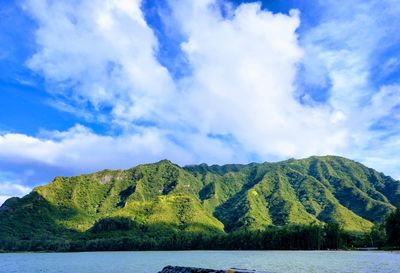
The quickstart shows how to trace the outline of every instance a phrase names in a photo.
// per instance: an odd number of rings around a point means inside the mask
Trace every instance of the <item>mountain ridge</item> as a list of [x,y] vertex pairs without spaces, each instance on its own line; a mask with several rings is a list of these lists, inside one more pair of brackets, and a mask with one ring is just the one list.
[[16,240],[26,240],[33,237],[42,236],[73,238],[85,235],[95,236],[129,236],[129,234],[157,234],[162,236],[172,232],[227,233],[243,230],[262,230],[270,226],[301,225],[324,225],[330,223],[337,223],[345,230],[356,232],[367,232],[376,224],[381,223],[400,200],[400,182],[355,161],[335,156],[314,156],[303,159],[291,159],[279,162],[215,165],[200,164],[181,167],[168,160],[162,160],[156,163],[142,164],[126,170],[104,170],[94,173],[71,177],[57,177],[47,185],[36,187],[27,195],[22,198],[10,198],[0,208],[0,237]]

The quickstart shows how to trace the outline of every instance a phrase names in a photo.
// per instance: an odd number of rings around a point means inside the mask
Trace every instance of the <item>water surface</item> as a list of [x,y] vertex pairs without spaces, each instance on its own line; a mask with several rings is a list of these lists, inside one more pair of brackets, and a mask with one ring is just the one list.
[[134,252],[94,252],[72,253],[6,253],[0,254],[0,272],[9,273],[34,273],[38,272],[51,273],[156,273],[167,265],[177,265],[224,269],[231,267],[253,269],[277,273],[400,273],[400,252],[389,252],[367,251],[363,252],[349,251],[160,251]]

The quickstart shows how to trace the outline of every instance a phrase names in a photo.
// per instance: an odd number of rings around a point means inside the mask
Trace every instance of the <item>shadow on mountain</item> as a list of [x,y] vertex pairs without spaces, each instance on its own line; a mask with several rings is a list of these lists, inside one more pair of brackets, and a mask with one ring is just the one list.
[[126,202],[129,196],[131,196],[135,191],[136,190],[136,186],[134,185],[130,185],[124,190],[119,193],[119,195],[120,201],[118,202],[117,207],[122,208],[124,208],[126,204]]
[[102,218],[95,222],[91,228],[84,232],[80,232],[66,227],[59,223],[79,215],[78,211],[70,208],[57,207],[51,204],[37,192],[33,192],[23,198],[13,198],[5,202],[0,210],[1,225],[0,230],[0,250],[13,251],[78,251],[123,250],[150,250],[173,249],[201,249],[210,234],[220,234],[221,230],[199,223],[187,223],[185,230],[181,230],[181,225],[161,222],[152,224],[143,224],[135,222],[131,218],[119,216]]
[[[266,170],[259,171],[256,167],[251,168],[251,169],[246,182],[239,191],[232,196],[226,201],[218,206],[216,208],[213,215],[224,224],[224,228],[226,232],[230,232],[234,230],[239,229],[246,224],[239,221],[239,219],[250,209],[248,203],[246,199],[246,195],[247,191],[260,182],[264,177]],[[268,165],[264,167],[269,170],[270,166]]]
[[78,237],[80,232],[66,227],[59,223],[78,215],[77,211],[71,208],[61,207],[57,207],[51,204],[37,192],[34,191],[22,198],[10,198],[1,206],[0,211],[1,224],[0,227],[0,249],[19,250],[32,250],[36,251],[47,250],[57,250],[57,242],[63,241],[69,239]]

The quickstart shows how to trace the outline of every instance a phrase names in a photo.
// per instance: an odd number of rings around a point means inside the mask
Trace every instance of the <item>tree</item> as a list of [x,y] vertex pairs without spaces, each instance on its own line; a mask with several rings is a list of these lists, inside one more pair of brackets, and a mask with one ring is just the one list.
[[326,236],[326,248],[331,249],[339,249],[341,246],[341,237],[342,231],[339,224],[335,222],[331,222],[327,224],[325,228]]
[[395,246],[400,247],[400,211],[399,206],[394,212],[389,215],[386,221],[387,244],[391,246]]

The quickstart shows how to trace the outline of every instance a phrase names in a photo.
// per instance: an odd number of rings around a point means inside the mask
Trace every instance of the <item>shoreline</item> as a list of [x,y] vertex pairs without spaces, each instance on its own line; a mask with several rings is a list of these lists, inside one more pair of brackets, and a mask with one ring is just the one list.
[[77,252],[69,251],[64,252],[58,251],[9,251],[0,251],[0,254],[45,254],[80,253],[107,253],[130,252],[138,252],[142,253],[151,252],[186,252],[184,253],[192,252],[400,252],[400,249],[396,248],[391,249],[371,249],[367,250],[361,249],[336,249],[314,250],[289,250],[291,249],[285,250],[253,250],[249,249],[245,250],[205,250],[207,249],[201,250],[124,250],[102,251],[75,251]]

